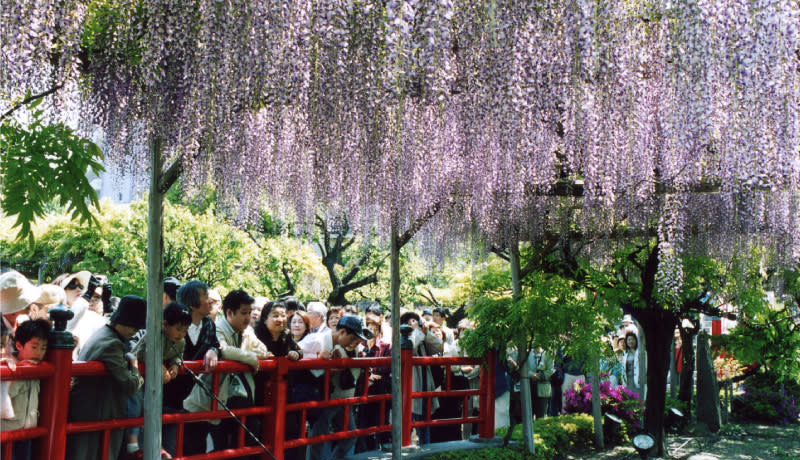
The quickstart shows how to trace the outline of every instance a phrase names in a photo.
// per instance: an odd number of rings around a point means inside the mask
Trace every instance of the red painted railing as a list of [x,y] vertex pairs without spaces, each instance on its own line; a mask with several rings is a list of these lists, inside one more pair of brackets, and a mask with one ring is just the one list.
[[[284,358],[261,360],[259,372],[269,374],[263,406],[232,410],[238,417],[263,417],[261,440],[278,460],[283,460],[285,449],[391,431],[390,423],[347,431],[349,411],[344,411],[344,431],[307,438],[305,428],[308,410],[370,403],[379,403],[380,420],[387,420],[384,416],[390,405],[391,395],[368,395],[368,379],[364,379],[363,387],[358,388],[354,397],[331,400],[329,392],[331,371],[346,368],[378,368],[391,366],[391,358],[313,359],[291,362]],[[402,352],[403,446],[410,445],[412,428],[469,423],[480,424],[479,437],[486,438],[494,437],[494,353],[485,360],[478,358],[411,357],[411,349]],[[14,372],[4,365],[0,367],[0,380],[41,379],[39,427],[2,432],[0,439],[2,458],[10,458],[13,441],[35,439],[38,460],[64,460],[67,436],[74,433],[98,431],[103,433],[103,453],[107,452],[110,431],[143,425],[143,418],[120,419],[67,423],[67,412],[71,377],[108,375],[105,366],[99,362],[72,362],[71,349],[50,349],[42,365],[21,364]],[[217,407],[217,403],[212,399],[210,411],[162,415],[162,424],[177,424],[177,458],[204,460],[231,458],[260,454],[264,460],[270,458],[258,446],[244,446],[245,434],[240,428],[237,448],[182,458],[184,423],[194,421],[231,418],[227,412]],[[317,401],[287,403],[289,371],[303,369],[324,369],[323,399]],[[412,392],[412,368],[422,366],[445,366],[446,372],[444,391],[432,392]],[[480,388],[476,390],[451,390],[451,365],[481,365]],[[464,403],[461,418],[431,420],[430,399],[448,397],[463,397]],[[221,374],[252,370],[248,365],[222,360],[213,372],[213,391],[218,392]],[[285,415],[294,411],[300,411],[300,434],[297,439],[285,440]],[[412,399],[422,398],[426,409],[424,420],[411,421]],[[480,396],[480,415],[471,417],[467,410],[467,398]],[[202,373],[202,361],[186,362],[187,367],[197,373]]]

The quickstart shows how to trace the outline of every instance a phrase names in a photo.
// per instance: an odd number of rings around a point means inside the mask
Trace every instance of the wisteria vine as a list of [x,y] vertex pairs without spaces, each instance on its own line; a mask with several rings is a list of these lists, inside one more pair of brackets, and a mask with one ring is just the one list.
[[74,90],[47,102],[65,120],[80,112],[82,128],[103,127],[108,160],[140,175],[147,170],[147,139],[164,138],[168,159],[183,161],[182,186],[192,189],[214,184],[223,207],[239,222],[248,222],[263,205],[293,216],[302,227],[311,225],[315,212],[347,213],[353,226],[387,228],[392,221],[404,228],[436,208],[428,228],[439,242],[475,229],[496,244],[528,239],[559,227],[565,198],[552,195],[558,182],[582,187],[579,210],[565,214],[582,230],[596,233],[621,225],[640,230],[657,229],[662,255],[659,282],[664,290],[677,289],[681,276],[675,254],[692,249],[725,254],[755,238],[776,248],[786,261],[800,257],[800,5],[794,0],[670,0],[619,2],[607,0],[466,1],[462,0],[266,0],[87,0],[53,1],[8,0],[0,13],[0,68],[1,110],[29,91],[32,95],[69,80]]

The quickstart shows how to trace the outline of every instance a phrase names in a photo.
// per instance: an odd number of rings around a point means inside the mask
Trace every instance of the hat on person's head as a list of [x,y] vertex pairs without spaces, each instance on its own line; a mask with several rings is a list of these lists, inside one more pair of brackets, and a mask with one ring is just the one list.
[[208,289],[208,294],[209,300],[216,300],[216,301],[221,303],[222,302],[222,298],[218,291],[215,289]]
[[76,273],[71,274],[64,278],[59,284],[60,287],[66,289],[72,280],[75,279],[83,286],[83,290],[87,288],[91,277],[91,272],[84,270]]
[[409,319],[413,318],[414,319],[418,322],[420,322],[420,317],[416,312],[412,311],[406,311],[401,313],[400,318],[400,324],[405,324],[407,323]]
[[120,300],[119,305],[111,317],[111,323],[141,329],[146,328],[147,306],[145,299],[137,296],[129,296],[124,297]]
[[624,314],[623,320],[622,320],[624,324],[631,323],[633,323],[632,317],[630,314],[626,314],[625,316]]
[[0,304],[2,308],[2,314],[8,314],[15,313],[24,309],[39,298],[41,294],[41,288],[34,286],[27,278],[13,270],[0,275]]
[[423,310],[423,315],[432,315],[432,310],[427,308]]
[[40,285],[41,295],[33,302],[38,304],[45,305],[63,304],[66,300],[65,290],[59,286],[51,284],[46,284],[41,286]]
[[327,309],[322,302],[314,301],[316,302],[309,302],[306,308],[308,313],[316,313],[321,315],[324,317],[327,313]]
[[360,339],[363,340],[367,340],[367,339],[364,333],[364,329],[363,324],[360,318],[354,315],[343,315],[339,320],[336,327],[338,331],[338,329],[346,328]]

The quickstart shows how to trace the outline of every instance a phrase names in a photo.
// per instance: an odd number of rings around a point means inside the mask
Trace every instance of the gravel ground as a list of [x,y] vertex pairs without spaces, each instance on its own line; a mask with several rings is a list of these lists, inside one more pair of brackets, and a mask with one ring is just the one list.
[[[769,460],[773,459],[800,460],[800,425],[783,426],[750,424],[728,424],[719,433],[706,435],[694,434],[670,435],[666,438],[668,455],[661,458],[685,460]],[[566,458],[570,460],[604,460],[633,458],[639,458],[631,447],[618,447],[607,451],[572,451]]]

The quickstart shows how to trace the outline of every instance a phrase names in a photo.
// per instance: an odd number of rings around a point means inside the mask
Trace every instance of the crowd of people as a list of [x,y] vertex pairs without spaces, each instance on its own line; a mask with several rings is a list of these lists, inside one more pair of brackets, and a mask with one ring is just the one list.
[[[230,409],[263,405],[268,375],[259,372],[259,360],[277,356],[295,360],[307,358],[391,357],[391,325],[377,303],[360,312],[353,305],[329,307],[317,300],[306,304],[292,296],[273,300],[253,296],[242,290],[231,290],[224,298],[199,279],[183,283],[170,276],[163,283],[162,358],[163,412],[170,413],[209,411],[211,404],[211,374],[201,373],[198,380],[180,368],[183,361],[202,361],[204,371],[212,371],[220,360],[233,360],[249,365],[252,372],[223,374],[217,395]],[[51,324],[47,311],[57,306],[67,306],[74,314],[67,326],[75,341],[74,360],[104,362],[109,376],[73,378],[67,419],[78,422],[142,416],[143,380],[137,366],[146,353],[146,300],[136,296],[113,297],[108,278],[85,271],[59,276],[50,283],[36,286],[18,272],[10,271],[1,274],[3,329],[2,362],[13,369],[19,361],[38,363],[44,358]],[[389,424],[391,403],[386,402],[382,421],[379,401],[361,405],[308,410],[303,427],[299,410],[287,413],[285,422],[286,439],[324,434],[336,431]],[[404,311],[399,320],[412,328],[411,338],[416,356],[461,356],[458,335],[472,324],[463,319],[455,331],[445,325],[446,310]],[[37,426],[39,380],[3,381],[3,431]],[[330,399],[351,397],[366,387],[370,396],[391,393],[391,367],[349,368],[330,371]],[[239,428],[233,419],[185,423],[182,452],[184,456],[235,447]],[[381,433],[333,442],[314,444],[310,447],[287,450],[286,459],[340,458],[355,452],[391,448],[391,433]],[[288,403],[323,399],[324,369],[290,371]],[[110,459],[141,458],[141,429],[113,430],[107,448]],[[68,436],[66,458],[78,460],[99,458],[103,443],[100,431]],[[441,391],[446,371],[440,366],[414,366],[413,391]],[[473,434],[473,426],[457,426],[417,430],[416,437],[420,444],[459,439]],[[430,409],[434,418],[461,417],[463,398],[431,398]],[[477,366],[452,366],[452,389],[479,388]],[[176,425],[168,424],[162,427],[162,454],[165,459],[176,454]],[[13,460],[30,459],[32,442],[21,441],[14,444]],[[413,402],[414,420],[426,417],[423,399]],[[262,433],[259,417],[248,417],[246,426],[254,433]],[[467,411],[477,415],[477,396],[469,399]]]
[[[538,418],[563,414],[567,409],[565,405],[568,391],[575,388],[576,383],[580,380],[586,381],[586,366],[583,361],[560,350],[552,351],[535,348],[528,353],[526,365],[519,359],[515,348],[507,350],[508,359],[505,367],[510,373],[528,371],[520,378],[530,378],[531,387],[532,417]],[[644,400],[646,387],[644,383],[646,355],[639,347],[639,333],[630,315],[625,315],[618,331],[602,338],[609,348],[609,352],[600,354],[608,356],[600,359],[599,377],[601,381],[608,380],[612,386],[624,386]],[[521,420],[520,383],[508,392],[508,402],[501,399],[495,411],[501,414],[500,419],[496,419],[496,426],[504,426]],[[504,407],[509,407],[507,416]]]
[[[353,306],[338,307],[314,300],[306,304],[292,296],[272,300],[235,289],[222,298],[218,292],[197,279],[183,283],[172,277],[164,279],[162,301],[162,353],[163,413],[203,412],[211,409],[211,374],[201,373],[198,379],[180,369],[183,361],[201,361],[205,371],[212,371],[220,360],[234,360],[250,366],[251,372],[223,374],[217,396],[231,409],[263,405],[268,375],[259,371],[259,360],[281,356],[293,361],[310,358],[391,357],[391,326],[380,305],[375,304],[360,312]],[[107,377],[73,377],[68,416],[69,421],[89,421],[142,416],[143,380],[137,365],[145,356],[147,301],[137,296],[113,297],[108,278],[85,271],[62,275],[48,284],[35,286],[20,274],[11,270],[1,275],[3,326],[2,362],[13,369],[17,361],[39,362],[43,359],[51,324],[47,314],[50,308],[65,304],[75,314],[66,327],[75,340],[74,360],[102,361],[110,373]],[[509,374],[527,369],[520,378],[530,379],[534,418],[562,414],[565,394],[584,373],[582,362],[569,356],[536,348],[528,354],[526,367],[513,349],[507,350],[507,361],[498,363],[495,379],[495,426],[508,426],[512,417],[520,417],[519,387],[509,387]],[[285,422],[286,439],[388,424],[390,404],[386,403],[382,421],[378,401],[366,404],[307,410],[304,427],[300,411],[287,412]],[[453,330],[446,325],[447,311],[439,307],[429,310],[400,312],[400,324],[410,326],[414,356],[463,356],[458,337],[474,325],[465,318]],[[601,374],[641,395],[641,368],[637,331],[627,316],[626,323],[610,341],[619,356],[602,362]],[[2,382],[2,431],[37,426],[39,383],[36,379]],[[185,423],[182,454],[191,455],[235,447],[240,428],[234,419]],[[353,368],[330,370],[330,399],[347,398],[366,387],[370,396],[391,393],[391,367]],[[285,459],[341,458],[352,453],[391,448],[391,433],[386,432],[287,450]],[[478,397],[441,397],[412,400],[413,420],[424,420],[429,410],[433,419],[461,418],[462,414],[478,415]],[[287,402],[315,401],[323,399],[324,369],[290,371]],[[141,458],[141,428],[111,431],[108,459]],[[89,432],[68,436],[67,460],[98,459],[103,445],[101,432]],[[453,424],[415,430],[419,444],[465,439],[477,432],[477,426]],[[442,366],[413,366],[412,391],[436,392],[445,389],[446,369]],[[478,366],[451,366],[450,389],[479,389]],[[176,424],[162,426],[162,457],[171,458],[176,452]],[[31,441],[18,441],[13,448],[13,460],[30,460]],[[260,417],[248,417],[246,426],[252,433],[261,434]]]

